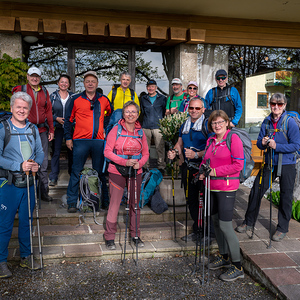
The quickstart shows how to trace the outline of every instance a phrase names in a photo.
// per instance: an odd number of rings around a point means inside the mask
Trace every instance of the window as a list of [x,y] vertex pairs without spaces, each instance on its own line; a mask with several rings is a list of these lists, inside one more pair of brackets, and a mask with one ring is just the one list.
[[265,92],[257,92],[257,108],[268,108],[268,105],[269,93]]

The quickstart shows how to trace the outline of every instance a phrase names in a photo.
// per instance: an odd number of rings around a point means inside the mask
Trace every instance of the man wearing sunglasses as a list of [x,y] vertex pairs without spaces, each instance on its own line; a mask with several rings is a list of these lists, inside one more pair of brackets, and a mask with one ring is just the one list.
[[[205,119],[204,113],[205,109],[203,100],[196,97],[194,97],[190,100],[188,109],[189,117],[180,128],[179,133],[179,138],[173,149],[168,151],[168,158],[173,160],[176,156],[183,156],[185,162],[181,167],[183,182],[186,191],[188,182],[188,204],[190,213],[193,220],[193,232],[186,236],[182,237],[182,240],[187,241],[197,241],[198,226],[199,194],[201,188],[200,182],[194,183],[193,179],[195,174],[199,171],[199,166],[202,160],[207,139],[211,134],[208,133],[207,123],[207,119]],[[189,168],[189,176],[188,180],[186,179],[187,175],[187,168]]]
[[228,79],[227,72],[223,69],[219,69],[215,75],[215,79],[217,83],[217,87],[210,89],[206,95],[205,99],[206,103],[206,108],[213,110],[224,110],[227,114],[231,122],[230,125],[233,127],[237,125],[241,117],[243,109],[242,108],[242,104],[241,99],[239,93],[236,88],[231,86],[227,84]]
[[[255,180],[249,196],[248,206],[243,224],[237,227],[235,231],[243,233],[249,230],[253,230],[258,216],[261,200],[263,196],[269,187],[272,179],[273,182],[279,176],[280,190],[280,200],[278,210],[278,223],[276,231],[272,237],[272,241],[281,241],[287,234],[292,211],[293,191],[295,181],[296,171],[295,167],[296,163],[296,154],[300,147],[300,135],[298,126],[293,118],[288,116],[285,110],[287,101],[286,97],[280,93],[276,93],[271,96],[270,101],[271,114],[263,121],[257,141],[258,148],[266,151],[264,167],[259,172]],[[270,179],[271,173],[273,177]]]
[[[66,144],[69,149],[73,151],[73,161],[72,170],[67,191],[68,213],[77,213],[77,205],[79,181],[79,174],[82,170],[88,156],[91,155],[93,168],[97,171],[102,184],[103,206],[107,206],[109,202],[108,193],[105,176],[102,172],[104,157],[103,153],[104,149],[104,118],[105,114],[109,116],[111,113],[111,106],[107,97],[97,92],[98,82],[98,77],[96,71],[89,71],[84,74],[84,84],[85,90],[81,93],[72,96],[66,104],[66,113],[64,131],[66,139]],[[74,132],[72,135],[72,128],[74,120],[76,120]]]

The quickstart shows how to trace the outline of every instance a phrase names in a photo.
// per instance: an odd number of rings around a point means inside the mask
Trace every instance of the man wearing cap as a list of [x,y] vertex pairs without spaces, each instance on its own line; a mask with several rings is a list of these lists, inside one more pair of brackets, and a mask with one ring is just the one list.
[[173,92],[173,95],[169,96],[167,100],[166,109],[166,115],[177,113],[185,94],[184,94],[182,86],[182,81],[178,78],[174,78],[171,83]]
[[206,95],[205,99],[206,101],[206,105],[207,109],[218,110],[220,109],[226,112],[231,122],[230,125],[233,127],[237,125],[241,117],[243,109],[242,108],[242,104],[241,99],[239,93],[236,88],[231,86],[227,84],[228,79],[226,70],[220,69],[215,73],[215,79],[217,83],[217,87],[210,89]]
[[[166,166],[165,161],[165,147],[163,138],[159,130],[159,120],[163,118],[165,114],[166,106],[166,97],[163,95],[157,92],[157,84],[155,80],[149,80],[146,86],[148,93],[141,98],[140,103],[141,109],[141,113],[143,117],[143,122],[142,127],[147,138],[148,146],[150,150],[152,136],[154,140],[158,158],[158,168],[163,175]],[[145,165],[146,168],[149,168],[149,159]]]
[[47,171],[48,165],[48,142],[54,139],[54,131],[52,110],[52,106],[49,95],[48,91],[45,87],[40,85],[41,77],[41,70],[35,67],[30,67],[27,73],[27,77],[28,83],[25,85],[20,85],[13,88],[12,93],[21,92],[19,91],[25,92],[30,95],[33,101],[31,109],[28,118],[29,122],[33,123],[38,127],[43,149],[44,153],[44,159],[39,172],[40,179],[41,185],[41,199],[48,202],[54,200],[49,196],[48,177]]
[[195,81],[190,81],[187,86],[187,93],[185,93],[183,101],[182,101],[180,106],[179,109],[180,112],[184,112],[187,111],[190,99],[194,98],[198,98],[203,100],[204,102],[204,99],[197,94],[198,90],[198,83]]
[[[77,212],[77,203],[80,174],[89,155],[92,157],[92,167],[98,172],[102,185],[103,205],[107,206],[109,201],[108,196],[108,191],[105,176],[102,172],[104,159],[103,151],[104,149],[104,140],[105,136],[104,129],[104,114],[111,115],[111,107],[107,97],[97,92],[98,82],[97,72],[89,71],[84,74],[84,84],[85,90],[81,93],[72,96],[67,105],[65,123],[64,129],[67,147],[73,151],[73,161],[72,170],[67,191],[68,212],[73,213]],[[74,120],[76,120],[74,132],[72,135],[72,128]]]

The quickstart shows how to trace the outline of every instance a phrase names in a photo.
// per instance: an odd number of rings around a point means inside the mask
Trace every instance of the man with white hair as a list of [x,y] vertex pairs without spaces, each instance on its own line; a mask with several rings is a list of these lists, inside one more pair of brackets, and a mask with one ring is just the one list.
[[166,107],[166,115],[173,114],[177,113],[181,104],[182,100],[183,101],[185,94],[183,91],[182,82],[179,78],[174,78],[171,83],[173,92],[173,94],[168,97]]
[[31,67],[27,72],[27,79],[28,83],[25,85],[21,85],[14,87],[12,93],[21,92],[19,91],[25,92],[31,96],[33,102],[28,118],[29,121],[34,124],[38,127],[43,149],[44,153],[44,160],[42,164],[40,169],[39,174],[41,185],[41,199],[48,202],[53,200],[51,196],[49,196],[48,177],[47,171],[48,165],[48,144],[54,137],[54,131],[52,110],[52,106],[49,95],[48,91],[45,87],[40,85],[41,77],[41,71],[36,67]]

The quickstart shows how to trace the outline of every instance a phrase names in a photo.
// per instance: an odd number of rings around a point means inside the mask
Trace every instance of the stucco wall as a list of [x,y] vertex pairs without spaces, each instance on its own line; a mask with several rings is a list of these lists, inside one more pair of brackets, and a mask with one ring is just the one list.
[[22,58],[22,44],[21,35],[19,34],[10,34],[0,33],[0,44],[1,58],[4,53],[5,53],[12,57],[13,58]]

